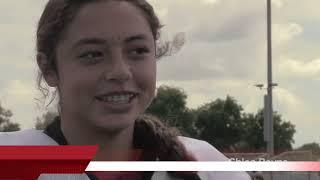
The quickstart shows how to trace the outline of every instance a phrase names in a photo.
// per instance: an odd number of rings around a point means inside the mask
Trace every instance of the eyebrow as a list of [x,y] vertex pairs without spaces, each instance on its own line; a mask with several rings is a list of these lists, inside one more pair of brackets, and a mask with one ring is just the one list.
[[126,44],[127,43],[138,40],[147,40],[148,38],[146,35],[142,34],[136,34],[138,35],[131,36],[125,39]]
[[[73,48],[76,48],[82,45],[86,45],[90,44],[97,45],[110,45],[113,40],[108,40],[100,38],[83,38],[76,42]],[[139,34],[135,35],[125,38],[124,42],[127,43],[129,43],[135,41],[141,40],[145,40],[149,39],[146,35],[142,34]]]
[[86,45],[90,44],[99,45],[107,44],[107,41],[103,39],[99,38],[85,38],[81,39],[74,44],[73,47],[74,48],[76,48],[82,45]]

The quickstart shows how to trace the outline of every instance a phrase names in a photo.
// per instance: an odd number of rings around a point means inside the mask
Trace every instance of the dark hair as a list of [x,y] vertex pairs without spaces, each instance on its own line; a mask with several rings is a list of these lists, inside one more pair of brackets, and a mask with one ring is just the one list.
[[[37,53],[42,53],[46,55],[48,62],[48,68],[57,71],[56,64],[56,47],[59,41],[63,38],[64,32],[67,27],[74,18],[81,7],[86,4],[104,0],[49,0],[46,6],[38,24],[37,35],[37,45],[36,43]],[[140,144],[144,148],[154,148],[158,150],[156,155],[159,160],[180,161],[190,161],[195,160],[192,155],[188,154],[184,146],[178,139],[178,131],[171,128],[166,127],[161,121],[154,117],[143,115],[137,119],[135,123],[135,139],[137,144]],[[159,38],[160,34],[159,32],[162,26],[151,5],[145,0],[117,0],[120,1],[125,1],[131,3],[140,9],[145,16],[149,24],[157,47],[156,58],[160,58],[161,56],[165,55],[168,49],[168,45],[161,47],[156,43]],[[50,96],[50,92],[47,86],[42,84],[43,80],[43,75],[41,71],[38,72],[37,82],[38,88],[42,93],[45,99]],[[173,176],[191,179],[200,179],[196,173],[182,173],[168,172]],[[57,93],[55,92],[50,103],[51,103]]]

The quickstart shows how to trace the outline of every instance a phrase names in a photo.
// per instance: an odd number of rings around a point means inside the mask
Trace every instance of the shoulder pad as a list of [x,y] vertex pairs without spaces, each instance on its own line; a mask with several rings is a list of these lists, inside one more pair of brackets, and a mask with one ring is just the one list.
[[[191,138],[179,136],[179,140],[183,143],[187,151],[193,154],[194,157],[199,161],[229,161],[229,159],[220,152],[214,147],[210,144],[208,142]],[[251,179],[249,175],[245,172],[202,172],[198,172],[199,176],[200,176],[201,180],[223,179],[234,180],[249,180]]]
[[27,130],[12,132],[0,132],[0,145],[58,145],[54,140],[45,134],[44,134],[42,130],[37,130],[29,129],[31,130]]

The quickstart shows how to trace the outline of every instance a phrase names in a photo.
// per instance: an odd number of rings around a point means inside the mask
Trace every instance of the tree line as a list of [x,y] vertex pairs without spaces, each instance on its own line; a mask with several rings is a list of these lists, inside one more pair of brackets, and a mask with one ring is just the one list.
[[[228,96],[224,99],[217,99],[207,103],[195,109],[189,109],[186,105],[187,99],[187,95],[182,89],[166,86],[158,87],[157,96],[147,111],[148,113],[153,114],[161,118],[169,125],[177,127],[182,133],[184,135],[205,140],[220,150],[226,152],[260,152],[265,151],[266,145],[263,138],[263,110],[260,110],[256,113],[248,113],[244,112],[243,108],[233,97]],[[275,150],[282,151],[292,150],[292,145],[294,141],[293,137],[296,131],[294,125],[288,121],[284,121],[280,114],[275,111],[273,115],[274,121],[274,142]]]

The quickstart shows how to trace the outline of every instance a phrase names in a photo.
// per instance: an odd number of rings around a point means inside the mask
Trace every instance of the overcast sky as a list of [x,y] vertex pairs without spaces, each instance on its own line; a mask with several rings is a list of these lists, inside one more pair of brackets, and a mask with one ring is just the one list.
[[[165,84],[183,88],[188,95],[188,107],[194,108],[218,98],[224,98],[229,95],[235,98],[244,108],[246,112],[255,112],[263,107],[263,96],[266,91],[257,89],[254,84],[266,83],[266,0],[151,0],[165,27],[163,31],[163,40],[170,39],[175,33],[184,32],[186,36],[186,43],[180,52],[173,56],[165,58],[158,62],[158,85]],[[320,124],[318,103],[320,88],[320,19],[320,0],[273,0],[273,7],[273,77],[275,82],[280,85],[274,89],[274,109],[280,113],[284,119],[296,125],[295,148],[305,143],[316,142],[320,143],[320,137],[318,131]],[[13,120],[21,124],[23,129],[32,128],[36,118],[46,110],[37,106],[35,98],[41,97],[35,83],[37,68],[35,61],[35,38],[36,24],[47,0],[24,0],[18,1],[0,0],[0,32],[1,36],[0,47],[0,104],[14,112]]]

